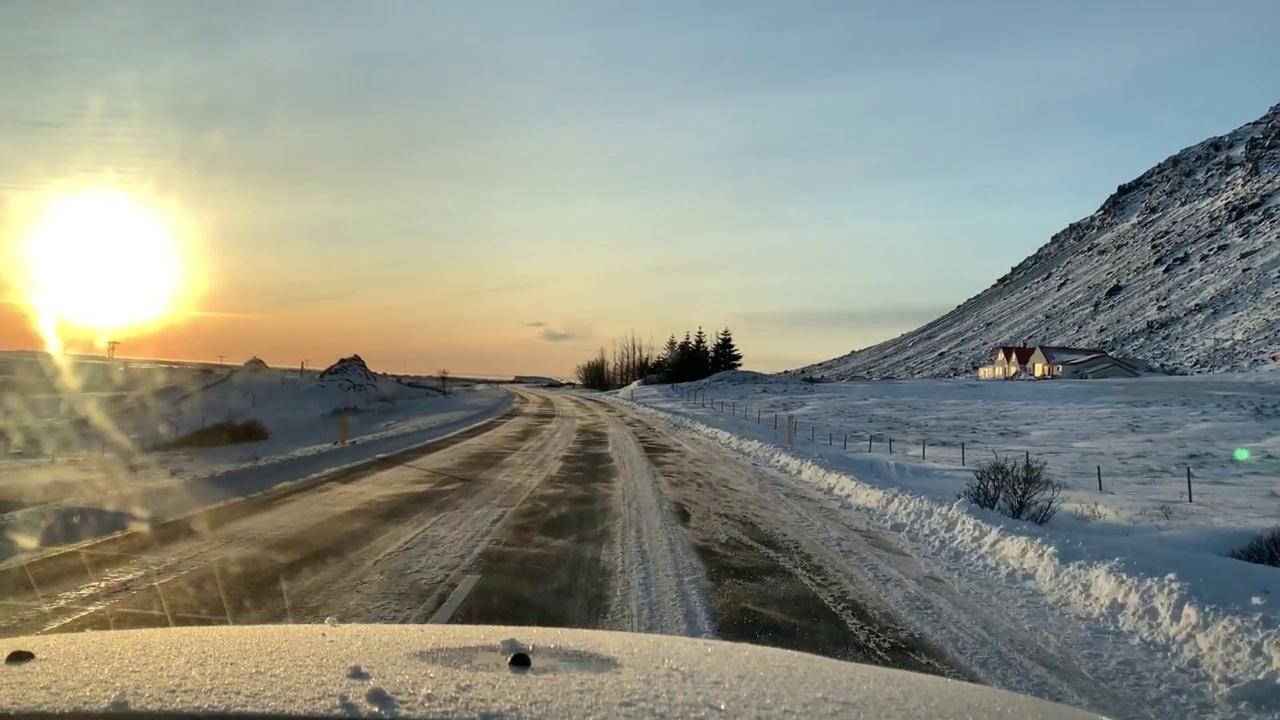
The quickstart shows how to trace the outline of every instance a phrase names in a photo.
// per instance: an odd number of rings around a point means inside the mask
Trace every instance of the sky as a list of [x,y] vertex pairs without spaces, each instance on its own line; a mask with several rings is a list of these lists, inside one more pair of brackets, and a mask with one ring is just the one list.
[[[356,351],[379,369],[565,375],[597,348],[628,332],[657,340],[698,327],[731,327],[750,369],[777,371],[836,356],[908,332],[981,291],[1069,223],[1092,213],[1117,186],[1182,148],[1251,121],[1280,101],[1279,5],[1272,0],[1080,2],[612,1],[186,2],[10,0],[0,5],[0,211],[75,179],[103,177],[138,196],[178,208],[202,291],[195,308],[162,329],[124,338],[121,355],[323,364]],[[0,348],[37,347],[11,282],[0,290]]]

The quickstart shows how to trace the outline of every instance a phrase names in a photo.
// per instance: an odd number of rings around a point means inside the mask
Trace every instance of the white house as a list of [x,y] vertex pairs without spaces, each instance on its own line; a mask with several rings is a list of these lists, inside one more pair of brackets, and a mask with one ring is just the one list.
[[1020,346],[1001,346],[996,348],[993,353],[992,363],[978,368],[979,379],[1009,379],[1027,375],[1028,369],[1027,364],[1034,349],[1025,345]]
[[1028,363],[1030,372],[1036,379],[1048,379],[1052,378],[1071,379],[1131,378],[1139,375],[1139,370],[1127,362],[1112,357],[1102,350],[1049,346],[1037,346],[1031,355]]

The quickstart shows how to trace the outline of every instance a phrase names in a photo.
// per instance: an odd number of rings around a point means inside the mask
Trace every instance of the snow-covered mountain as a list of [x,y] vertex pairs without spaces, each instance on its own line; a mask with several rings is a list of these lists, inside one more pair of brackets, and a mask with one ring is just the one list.
[[1274,364],[1280,345],[1280,108],[1278,104],[1255,122],[1177,153],[1132,181],[1121,184],[1096,213],[1067,227],[989,288],[930,324],[883,343],[791,372],[837,379],[856,377],[929,377],[965,375],[987,360],[994,346],[1021,343],[1101,348],[1117,355],[1139,358],[1169,369],[1198,373],[1224,367],[1251,368]]

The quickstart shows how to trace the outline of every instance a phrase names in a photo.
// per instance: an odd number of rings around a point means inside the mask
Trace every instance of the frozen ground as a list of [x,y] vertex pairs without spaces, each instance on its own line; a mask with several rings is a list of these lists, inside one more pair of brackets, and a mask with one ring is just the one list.
[[[864,516],[970,581],[1034,588],[1044,601],[1086,621],[1100,633],[1096,653],[1120,639],[1151,646],[1153,663],[1171,663],[1203,673],[1221,701],[1271,713],[1280,711],[1280,570],[1225,559],[1221,554],[1257,531],[1280,523],[1280,382],[1274,374],[1077,382],[906,381],[808,385],[747,373],[736,373],[674,389],[667,386],[627,388],[620,396],[656,410],[761,462],[805,479],[836,496],[853,513]],[[968,473],[960,464],[960,442],[969,465],[996,450],[1045,458],[1053,475],[1069,484],[1067,508],[1045,528],[1011,521],[954,500]],[[792,448],[786,448],[788,414],[799,423]],[[1194,503],[1186,497],[1186,466],[1192,469]],[[1102,466],[1104,492],[1097,491],[1097,466]],[[1237,449],[1249,451],[1248,460],[1235,460]]]
[[[5,426],[9,438],[0,455],[0,556],[114,532],[138,522],[183,512],[208,502],[241,495],[428,441],[500,414],[510,403],[510,395],[496,387],[456,383],[444,397],[432,379],[396,379],[371,373],[361,363],[345,359],[330,374],[277,370],[251,365],[217,374],[155,369],[149,383],[135,368],[131,384],[98,392],[6,398],[26,411],[21,428],[14,419]],[[271,433],[267,440],[219,447],[160,451],[155,448],[161,443],[215,422],[259,420]],[[342,417],[347,421],[347,445],[338,445]],[[70,413],[58,408],[70,404],[77,409]]]

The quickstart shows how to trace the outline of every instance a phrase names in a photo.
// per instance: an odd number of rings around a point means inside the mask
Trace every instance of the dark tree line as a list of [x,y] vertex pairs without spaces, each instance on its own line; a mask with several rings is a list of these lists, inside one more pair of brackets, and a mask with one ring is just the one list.
[[683,339],[678,341],[673,333],[660,352],[656,352],[652,342],[646,343],[636,338],[634,331],[629,337],[614,342],[611,357],[602,347],[596,357],[578,366],[575,373],[582,387],[604,390],[620,387],[649,376],[658,376],[662,381],[675,383],[696,381],[721,371],[739,369],[742,364],[742,355],[735,345],[730,329],[725,328],[710,339],[700,326],[695,333],[686,332]]

